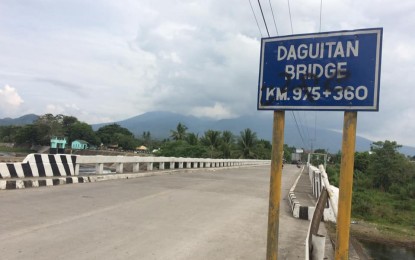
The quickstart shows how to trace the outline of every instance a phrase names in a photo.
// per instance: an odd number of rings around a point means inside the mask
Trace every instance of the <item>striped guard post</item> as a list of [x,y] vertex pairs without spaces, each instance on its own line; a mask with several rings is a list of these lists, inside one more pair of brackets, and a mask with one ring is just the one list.
[[39,177],[50,177],[73,176],[75,175],[75,168],[77,157],[76,155],[56,154],[51,155],[45,154],[29,154],[23,161],[22,163],[0,163],[0,179],[11,178]]

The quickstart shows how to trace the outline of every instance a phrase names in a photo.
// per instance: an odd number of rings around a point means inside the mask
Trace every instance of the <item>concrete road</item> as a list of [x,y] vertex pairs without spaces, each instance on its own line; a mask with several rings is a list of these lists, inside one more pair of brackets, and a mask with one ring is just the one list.
[[[174,174],[133,179],[68,185],[20,190],[0,191],[0,259],[175,259],[265,259],[266,246],[269,184],[269,166],[213,170],[196,170]],[[309,222],[292,218],[286,197],[288,191],[299,173],[299,168],[288,165],[284,168],[280,225],[279,259],[304,259],[304,241]]]

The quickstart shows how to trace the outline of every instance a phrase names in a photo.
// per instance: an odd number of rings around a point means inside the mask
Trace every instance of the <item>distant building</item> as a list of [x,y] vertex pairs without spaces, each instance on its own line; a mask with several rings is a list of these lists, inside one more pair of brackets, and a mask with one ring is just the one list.
[[50,146],[50,152],[51,154],[64,153],[66,144],[67,142],[65,137],[52,137],[50,141],[51,145]]
[[137,146],[135,150],[137,151],[135,152],[142,153],[147,153],[149,152],[147,147],[143,145],[142,145],[138,147]]
[[83,150],[88,149],[89,145],[90,144],[86,141],[82,140],[74,140],[71,145],[71,148],[75,150]]

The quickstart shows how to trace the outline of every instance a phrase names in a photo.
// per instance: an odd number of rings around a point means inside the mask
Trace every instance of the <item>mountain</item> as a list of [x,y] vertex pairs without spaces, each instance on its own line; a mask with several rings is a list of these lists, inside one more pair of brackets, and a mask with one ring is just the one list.
[[[188,127],[188,131],[202,134],[213,121],[209,119],[204,118],[200,118],[192,116],[187,116],[175,113],[162,111],[155,112],[150,112],[117,122],[112,122],[118,124],[121,126],[126,128],[132,132],[135,136],[141,136],[143,132],[150,131],[153,138],[163,139],[170,137],[170,130],[176,129],[178,122],[182,123]],[[112,123],[106,123],[102,124],[98,124],[92,125],[93,129],[96,130],[103,126],[107,125]]]
[[[242,130],[249,128],[257,133],[258,138],[271,141],[273,118],[272,113],[259,113],[256,115],[249,115],[231,119],[214,120],[205,118],[200,118],[192,116],[187,116],[175,113],[155,111],[136,116],[122,121],[114,122],[128,129],[137,136],[141,136],[144,131],[150,131],[153,138],[163,139],[170,137],[170,130],[174,130],[179,122],[185,124],[188,128],[188,132],[193,132],[202,136],[206,130],[210,129],[219,131],[228,130],[238,136]],[[338,132],[326,129],[322,129],[316,128],[316,137],[313,146],[314,149],[319,148],[325,149],[332,153],[335,153],[341,150],[342,134]],[[284,143],[300,148],[300,147],[308,149],[311,146],[309,140],[302,140],[295,125],[289,124],[285,124],[285,130]],[[357,136],[356,141],[356,151],[366,151],[370,150],[371,140]],[[400,152],[409,155],[415,155],[415,148],[405,146],[401,148]],[[103,124],[93,125],[94,130],[111,123]],[[303,136],[304,139],[308,137]]]
[[0,126],[13,125],[22,125],[31,124],[40,117],[34,114],[28,114],[15,119],[11,118],[8,118],[0,119]]

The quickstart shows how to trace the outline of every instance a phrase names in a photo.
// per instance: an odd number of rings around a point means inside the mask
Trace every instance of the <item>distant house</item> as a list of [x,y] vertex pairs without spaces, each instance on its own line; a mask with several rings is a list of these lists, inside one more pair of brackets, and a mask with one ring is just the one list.
[[75,150],[83,150],[88,149],[89,143],[87,141],[81,140],[74,140],[71,145],[71,148]]
[[51,145],[50,146],[50,153],[54,154],[59,153],[64,153],[65,148],[66,144],[67,143],[66,138],[62,137],[52,137],[50,141]]
[[139,147],[136,147],[136,150],[146,151],[149,149],[145,146],[143,145]]
[[147,153],[149,152],[147,147],[143,145],[142,145],[138,147],[137,146],[135,150],[137,151],[135,152],[142,153]]

